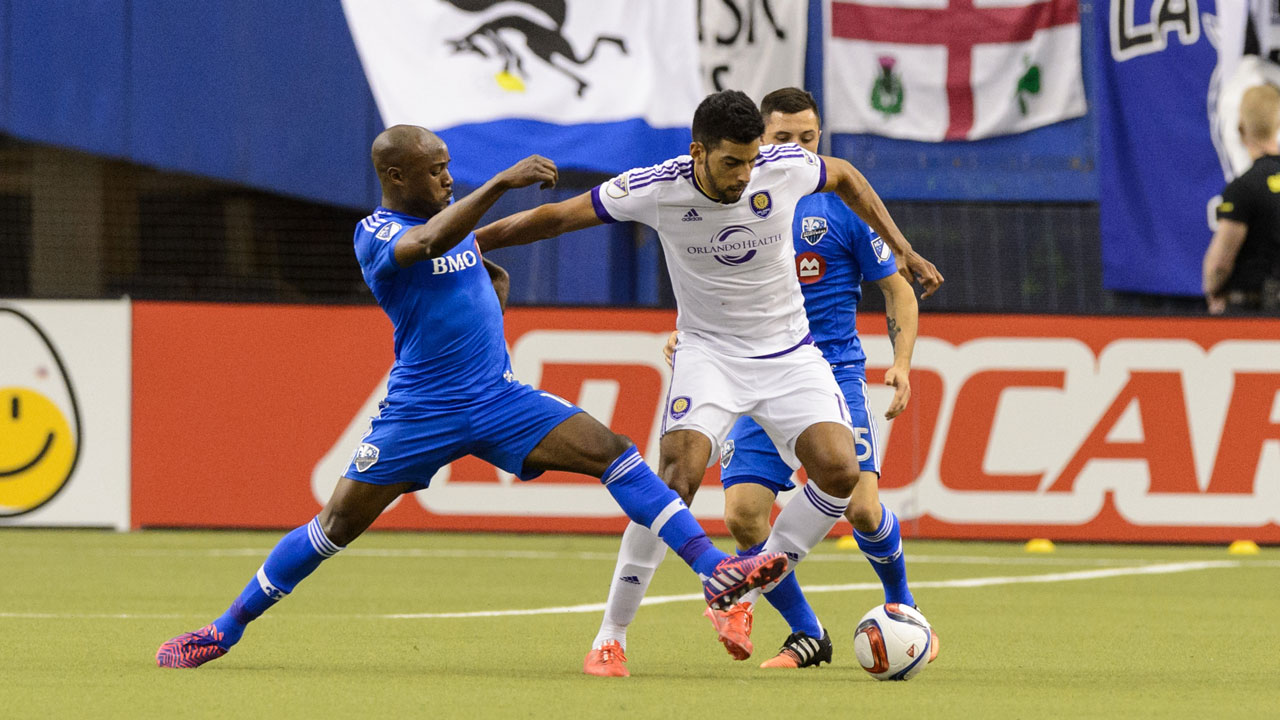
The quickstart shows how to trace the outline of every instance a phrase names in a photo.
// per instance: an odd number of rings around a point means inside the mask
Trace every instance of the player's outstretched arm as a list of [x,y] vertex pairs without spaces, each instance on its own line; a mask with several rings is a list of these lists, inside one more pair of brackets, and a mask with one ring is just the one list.
[[918,305],[910,284],[898,272],[876,281],[886,299],[886,319],[889,337],[894,351],[894,364],[886,373],[885,383],[895,388],[895,395],[886,413],[886,419],[893,419],[905,410],[910,398],[909,372],[918,330]]
[[846,160],[822,155],[827,171],[827,183],[823,191],[835,191],[849,208],[870,225],[896,254],[908,273],[918,281],[924,289],[922,297],[927,297],[935,292],[945,280],[934,265],[914,250],[898,228],[878,195],[863,175]]
[[483,258],[483,264],[490,278],[496,294],[498,298],[502,312],[505,313],[510,289],[510,277],[506,270],[500,266],[486,258]]
[[477,241],[482,251],[517,245],[527,244],[603,223],[596,213],[589,192],[565,201],[547,204],[509,216],[476,230]]
[[395,246],[395,261],[401,267],[407,267],[415,263],[442,256],[466,237],[475,227],[483,215],[506,191],[539,183],[544,189],[554,186],[558,178],[555,163],[544,157],[534,155],[526,158],[495,176],[478,189],[444,209],[422,225],[409,229]]

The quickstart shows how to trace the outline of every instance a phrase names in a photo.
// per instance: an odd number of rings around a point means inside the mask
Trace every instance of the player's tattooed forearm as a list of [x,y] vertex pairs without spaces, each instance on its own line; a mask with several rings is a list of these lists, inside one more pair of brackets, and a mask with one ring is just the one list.
[[892,346],[896,348],[896,339],[900,331],[900,329],[895,319],[892,314],[887,314],[886,319],[889,338]]

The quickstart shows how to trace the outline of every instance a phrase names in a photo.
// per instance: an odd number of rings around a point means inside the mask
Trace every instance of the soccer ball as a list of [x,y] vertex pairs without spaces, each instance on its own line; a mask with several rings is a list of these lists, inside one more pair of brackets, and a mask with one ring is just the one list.
[[865,614],[858,624],[854,639],[854,650],[859,662],[866,671],[878,680],[907,680],[920,673],[927,664],[931,648],[931,630],[928,621],[918,610],[904,604],[891,603],[875,607]]

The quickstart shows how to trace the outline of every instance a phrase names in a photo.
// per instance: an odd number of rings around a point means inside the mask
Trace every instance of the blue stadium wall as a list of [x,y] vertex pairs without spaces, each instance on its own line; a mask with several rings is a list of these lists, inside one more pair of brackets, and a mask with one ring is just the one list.
[[[296,197],[352,208],[372,207],[378,199],[377,184],[367,158],[368,143],[383,128],[338,0],[291,0],[178,3],[161,0],[0,0],[0,132],[27,140],[66,147],[168,170],[210,177]],[[1022,134],[974,142],[922,143],[853,135],[833,135],[829,152],[857,163],[887,200],[1011,202],[1093,202],[1097,200],[1096,133],[1092,113],[1084,117]],[[658,251],[654,239],[622,226],[587,231],[559,242],[503,251],[519,289],[523,275],[538,273],[542,293],[517,299],[535,303],[542,296],[586,304],[656,303],[657,278],[633,271],[653,266]],[[821,0],[810,0],[810,26],[806,76],[809,88],[822,88]],[[1081,3],[1084,79],[1091,107],[1096,66],[1093,5]],[[524,193],[508,199],[497,210],[507,212],[547,199],[547,194]],[[571,196],[577,190],[558,190],[551,199]]]

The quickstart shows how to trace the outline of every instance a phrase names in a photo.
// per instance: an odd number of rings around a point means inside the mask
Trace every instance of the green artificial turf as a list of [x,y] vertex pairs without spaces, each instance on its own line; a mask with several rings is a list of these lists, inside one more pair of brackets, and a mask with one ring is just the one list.
[[[0,717],[13,718],[267,717],[272,718],[681,718],[796,717],[833,718],[1260,718],[1280,713],[1279,550],[1235,557],[1219,547],[1062,546],[1052,555],[1028,555],[1019,544],[907,542],[909,573],[918,601],[941,637],[941,657],[910,683],[878,683],[862,672],[852,652],[852,635],[860,615],[883,600],[873,573],[859,553],[824,543],[798,573],[835,644],[834,664],[800,671],[760,670],[788,632],[771,608],[756,613],[754,658],[733,663],[719,644],[697,598],[644,606],[629,636],[630,679],[585,677],[580,667],[601,619],[599,610],[496,617],[394,618],[388,615],[560,608],[604,602],[618,541],[616,537],[371,533],[322,568],[252,627],[229,655],[192,672],[155,668],[154,650],[164,639],[204,624],[222,612],[256,570],[279,533],[2,530],[0,539]],[[671,554],[648,591],[651,598],[700,594],[696,578]],[[1078,573],[1098,571],[1115,576],[1078,578]]]

